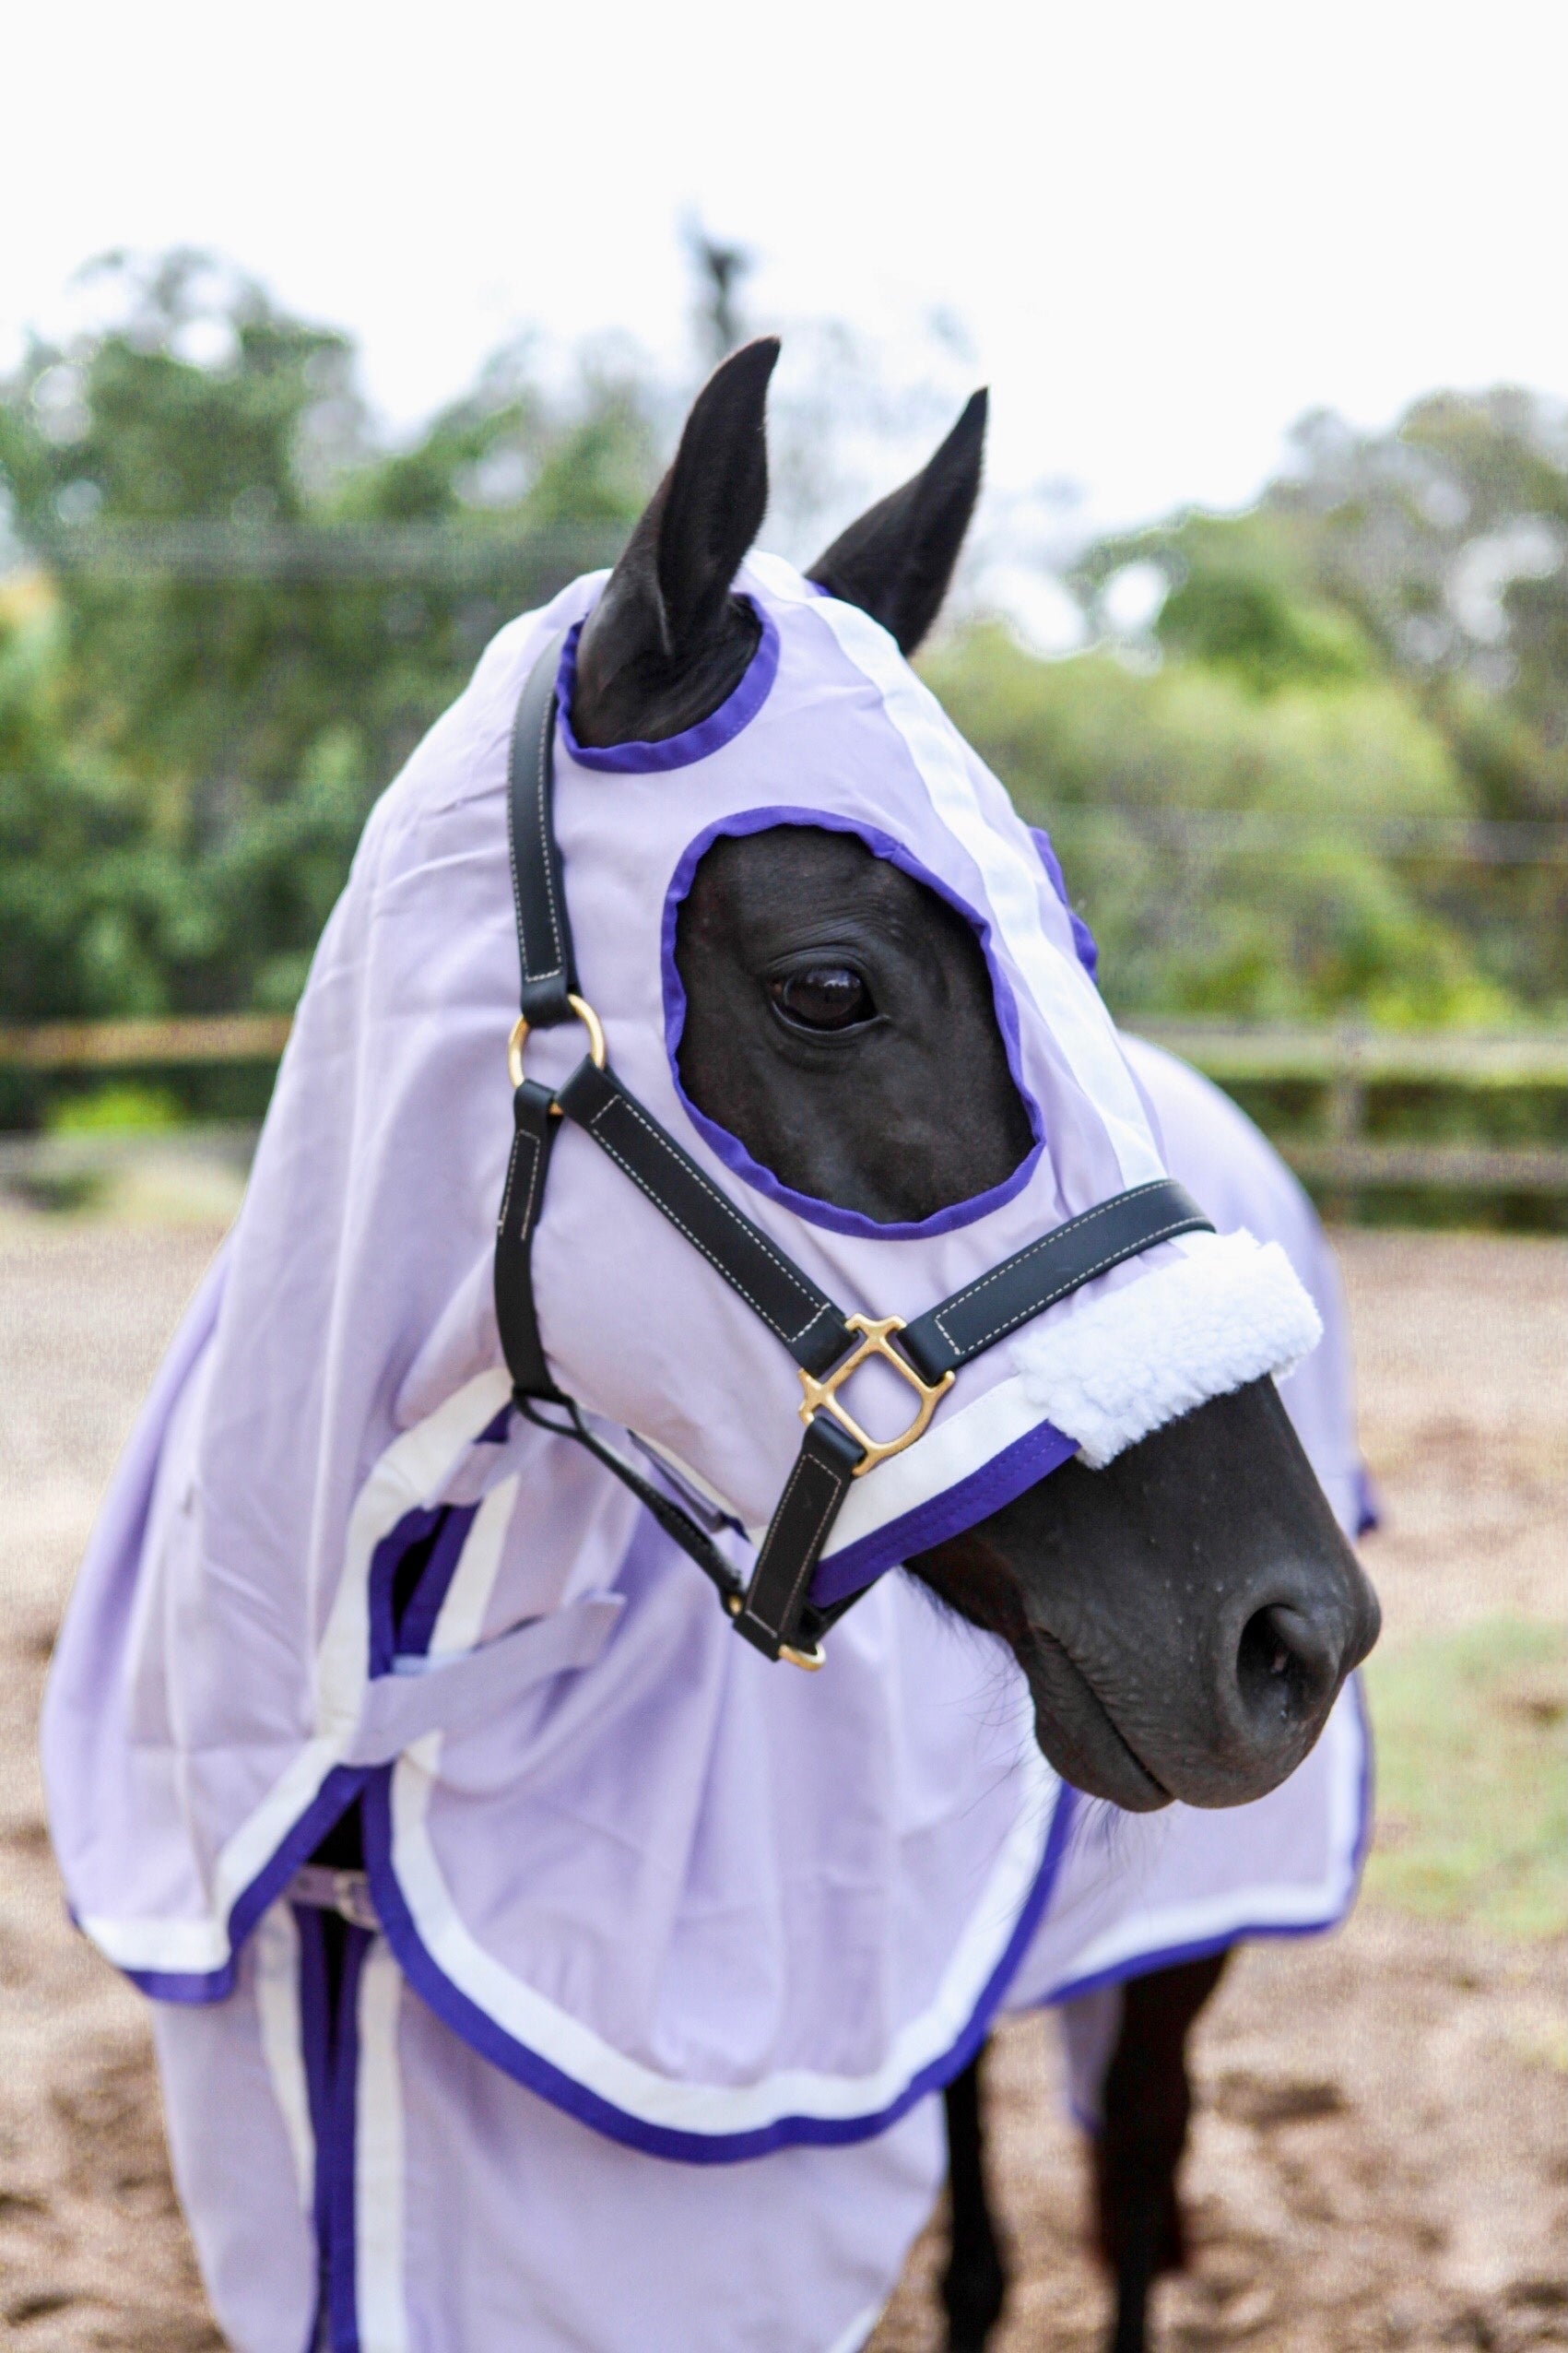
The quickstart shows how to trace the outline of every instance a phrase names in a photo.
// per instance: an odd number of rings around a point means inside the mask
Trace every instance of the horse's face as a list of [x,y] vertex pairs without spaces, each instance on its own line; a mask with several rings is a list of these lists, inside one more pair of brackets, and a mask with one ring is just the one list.
[[[968,1617],[1007,1637],[1032,1682],[1042,1747],[1074,1784],[1134,1810],[1168,1800],[1225,1805],[1264,1793],[1312,1747],[1346,1673],[1368,1650],[1377,1629],[1377,1603],[1319,1488],[1270,1380],[1199,1407],[1094,1472],[1070,1461],[969,1532],[909,1563],[915,1573]],[[1002,1181],[1031,1147],[1031,1130],[1009,1074],[984,959],[972,929],[930,892],[850,837],[793,827],[716,843],[701,864],[682,912],[677,952],[689,1008],[679,1062],[688,1094],[793,1188],[885,1222],[923,1219]]]
[[[914,1573],[965,1616],[1008,1639],[1031,1682],[1042,1748],[1068,1780],[1129,1809],[1245,1803],[1278,1784],[1311,1749],[1344,1679],[1376,1638],[1378,1605],[1321,1492],[1269,1380],[1201,1404],[1094,1471],[1070,1461],[970,1530],[909,1562]],[[689,1098],[792,1189],[884,1224],[920,1221],[998,1186],[1030,1151],[1032,1130],[1010,1074],[984,959],[972,928],[931,891],[850,835],[795,825],[716,840],[701,861],[680,911],[675,952],[687,1000],[679,1073]],[[753,346],[713,380],[689,425],[680,455],[583,636],[572,718],[579,740],[602,744],[669,737],[718,704],[746,667],[755,634],[727,587],[761,516],[760,408],[772,351]],[[926,472],[863,519],[816,568],[836,595],[871,610],[909,651],[934,616],[974,502],[983,411],[974,403]]]

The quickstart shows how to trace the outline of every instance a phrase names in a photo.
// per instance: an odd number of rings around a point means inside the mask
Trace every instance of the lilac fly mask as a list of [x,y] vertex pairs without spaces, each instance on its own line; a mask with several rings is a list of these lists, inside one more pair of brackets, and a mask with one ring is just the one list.
[[[109,1496],[57,1658],[44,1729],[53,1826],[77,1917],[108,1956],[156,1995],[199,2003],[228,1994],[242,1943],[345,1807],[360,1800],[374,1905],[405,1976],[474,2048],[602,2131],[665,2155],[712,2157],[877,2132],[943,2074],[999,1995],[1045,1898],[1059,1810],[1021,1676],[886,1569],[984,1517],[1079,1450],[1096,1465],[1204,1400],[1288,1366],[1315,1343],[1317,1317],[1279,1247],[1215,1234],[1167,1175],[1149,1115],[1028,830],[875,621],[757,557],[737,579],[761,627],[751,666],[719,710],[673,739],[588,750],[570,729],[573,634],[601,586],[586,579],[506,630],[373,813],[305,990],[239,1224],[178,1339]],[[790,1190],[682,1094],[675,924],[700,857],[718,836],[796,824],[844,831],[935,891],[974,927],[1032,1146],[1004,1183],[915,1224],[887,1225]]]

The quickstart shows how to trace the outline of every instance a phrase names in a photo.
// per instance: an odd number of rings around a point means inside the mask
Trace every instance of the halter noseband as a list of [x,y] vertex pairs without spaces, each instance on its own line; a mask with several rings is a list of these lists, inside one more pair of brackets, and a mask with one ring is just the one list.
[[[519,1410],[536,1425],[581,1443],[623,1483],[713,1582],[737,1630],[767,1656],[812,1669],[824,1663],[820,1638],[858,1595],[819,1608],[808,1600],[812,1575],[852,1482],[920,1438],[961,1366],[1095,1276],[1174,1236],[1213,1227],[1181,1185],[1163,1177],[1119,1193],[1045,1234],[914,1320],[848,1316],[724,1194],[612,1072],[598,1017],[579,993],[553,808],[556,682],[562,636],[554,636],[535,663],[519,699],[512,737],[508,782],[509,844],[522,975],[521,1012],[508,1044],[515,1129],[497,1232],[493,1289],[500,1336]],[[804,1441],[747,1581],[743,1582],[714,1540],[726,1516],[701,1519],[596,1435],[548,1374],[536,1313],[530,1255],[560,1118],[581,1126],[751,1307],[795,1359],[803,1387]],[[909,1425],[892,1441],[873,1441],[838,1400],[841,1386],[873,1354],[887,1362],[916,1396]],[[530,1028],[582,1022],[589,1053],[555,1092],[525,1076],[522,1053]],[[541,1405],[563,1409],[565,1422],[541,1413]]]

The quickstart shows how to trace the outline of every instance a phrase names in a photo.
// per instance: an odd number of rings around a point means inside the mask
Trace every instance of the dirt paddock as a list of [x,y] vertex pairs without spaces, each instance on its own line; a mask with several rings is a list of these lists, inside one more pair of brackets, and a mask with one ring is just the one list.
[[[1415,1919],[1368,1901],[1337,1940],[1244,1951],[1198,2030],[1198,2107],[1185,2183],[1196,2239],[1192,2270],[1159,2290],[1159,2342],[1170,2349],[1236,2345],[1319,2349],[1568,2345],[1568,2134],[1565,2128],[1562,1948],[1556,1941],[1504,1942],[1474,1922]],[[0,2335],[40,2353],[105,2347],[178,2353],[218,2346],[167,2178],[143,2005],[65,1925],[44,1830],[32,1732],[50,1642],[96,1500],[166,1336],[214,1245],[212,1227],[67,1224],[18,1215],[0,1222]],[[1563,1612],[1565,1255],[1553,1244],[1354,1234],[1340,1236],[1361,1365],[1362,1433],[1388,1521],[1369,1553],[1391,1644],[1499,1612],[1556,1622]],[[1000,2353],[1095,2347],[1106,2312],[1103,2287],[1085,2254],[1082,2154],[1059,2112],[1052,2028],[1034,2019],[1007,2028],[991,2059],[990,2106],[1001,2201],[1016,2276]],[[934,2226],[874,2338],[877,2353],[927,2353],[942,2341],[929,2287],[941,2245]]]

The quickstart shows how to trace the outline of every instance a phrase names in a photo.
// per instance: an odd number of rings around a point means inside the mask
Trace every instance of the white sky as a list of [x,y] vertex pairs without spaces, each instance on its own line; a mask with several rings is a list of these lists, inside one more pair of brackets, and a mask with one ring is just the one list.
[[666,0],[550,7],[273,0],[261,8],[78,0],[74,6],[9,11],[0,46],[7,89],[0,151],[0,366],[9,364],[24,325],[59,318],[63,285],[83,259],[110,246],[210,245],[263,277],[284,302],[358,333],[372,397],[407,421],[456,391],[507,330],[532,319],[559,337],[619,325],[668,361],[682,356],[689,283],[674,229],[686,207],[759,252],[753,313],[840,314],[913,350],[933,305],[959,314],[994,392],[992,479],[1006,488],[1071,477],[1099,521],[1147,516],[1182,499],[1239,503],[1270,469],[1289,421],[1319,402],[1377,424],[1426,387],[1512,380],[1568,393],[1563,110],[1568,71],[1566,0],[1321,0],[1306,8],[1274,0],[861,6],[858,0]]

